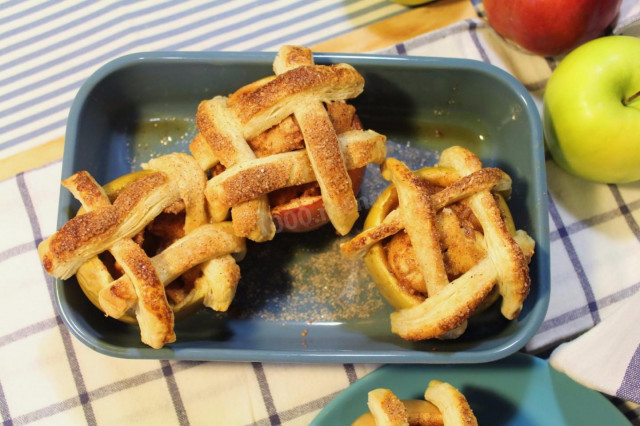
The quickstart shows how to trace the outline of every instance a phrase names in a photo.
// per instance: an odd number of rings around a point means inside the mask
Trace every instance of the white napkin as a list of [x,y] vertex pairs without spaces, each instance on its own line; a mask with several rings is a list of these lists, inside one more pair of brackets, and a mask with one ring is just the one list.
[[[552,365],[586,386],[609,394],[640,403],[640,304],[640,275],[637,270],[640,235],[640,222],[634,212],[640,208],[640,183],[624,185],[608,185],[589,182],[570,175],[550,160],[546,162],[550,210],[551,298],[548,312],[538,332],[526,346],[527,351],[535,353],[553,348],[560,343],[575,339],[559,348],[552,356]],[[484,19],[478,18],[460,22],[440,30],[420,36],[376,53],[422,56],[466,58],[480,60],[503,69],[517,78],[528,89],[540,109],[546,83],[561,58],[547,58],[526,53],[507,42],[494,32]],[[640,1],[624,0],[613,34],[636,34],[640,31]],[[481,16],[483,6],[474,0]]]
[[640,326],[640,293],[636,293],[633,297],[626,300],[622,306],[605,320],[581,336],[571,342],[560,345],[552,354],[550,358],[550,364],[555,368],[588,387],[592,388],[610,395],[615,395],[623,399],[640,403]]

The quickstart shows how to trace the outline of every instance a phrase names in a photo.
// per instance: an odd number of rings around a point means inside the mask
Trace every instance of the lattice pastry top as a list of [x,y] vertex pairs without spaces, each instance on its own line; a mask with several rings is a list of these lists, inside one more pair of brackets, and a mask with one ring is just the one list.
[[384,248],[385,264],[389,266],[392,284],[379,285],[385,296],[399,310],[391,315],[392,331],[409,340],[420,340],[438,337],[457,337],[464,331],[468,317],[490,293],[496,282],[502,299],[501,312],[507,319],[513,319],[519,315],[530,286],[528,263],[533,253],[534,242],[524,231],[512,229],[506,225],[498,201],[490,191],[510,192],[512,179],[498,168],[484,168],[476,155],[460,147],[451,147],[442,152],[439,165],[434,172],[422,177],[414,173],[398,160],[388,157],[383,166],[383,176],[393,183],[397,204],[379,224],[368,229],[341,246],[342,253],[350,257],[360,256],[388,237],[392,237]]
[[[371,130],[363,130],[353,108],[344,101],[360,94],[365,80],[349,64],[315,65],[310,49],[284,46],[274,60],[274,75],[247,85],[227,97],[217,96],[200,104],[195,118],[199,132],[190,145],[192,155],[176,153],[156,158],[143,165],[146,171],[126,176],[103,189],[88,172],[78,172],[62,182],[82,204],[82,210],[37,248],[46,272],[63,280],[75,274],[88,298],[109,316],[140,324],[142,341],[155,349],[175,340],[174,316],[202,305],[224,312],[233,299],[240,276],[237,262],[246,252],[244,237],[260,242],[272,239],[285,213],[314,205],[317,212],[324,211],[339,234],[348,234],[358,216],[355,194],[367,163],[383,164],[383,176],[394,184],[397,206],[379,223],[340,247],[347,256],[362,255],[390,236],[386,249],[393,273],[402,278],[402,306],[391,317],[392,331],[407,339],[416,340],[455,334],[464,329],[467,319],[498,283],[504,317],[516,318],[529,291],[528,264],[535,242],[523,231],[508,228],[491,190],[510,191],[511,179],[499,169],[483,168],[477,156],[457,146],[443,151],[438,172],[421,179],[398,160],[386,159],[385,137]],[[320,226],[325,218],[315,216],[308,218]]]
[[[205,170],[216,169],[207,185],[206,196],[215,219],[225,218],[230,207],[235,233],[256,241],[272,240],[276,230],[272,217],[273,210],[268,195],[276,191],[317,182],[327,216],[340,234],[347,234],[358,216],[357,205],[349,171],[362,168],[371,162],[381,163],[385,156],[385,137],[371,130],[363,131],[354,115],[353,107],[346,105],[343,100],[358,96],[363,90],[364,78],[349,64],[314,65],[311,50],[302,47],[284,46],[275,59],[273,67],[276,75],[265,78],[242,88],[228,97],[217,96],[200,104],[196,116],[199,134],[191,145],[191,151]],[[224,172],[217,174],[217,168],[221,165]]]
[[[150,172],[126,176],[114,202],[88,172],[80,171],[62,182],[82,204],[82,210],[50,237],[40,244],[38,250],[46,271],[53,276],[65,279],[75,274],[92,302],[110,316],[120,318],[130,315],[139,323],[143,342],[154,348],[175,341],[174,314],[191,306],[203,304],[217,310],[226,310],[233,297],[239,277],[239,270],[231,254],[242,256],[245,251],[244,239],[233,234],[231,223],[210,224],[205,208],[204,191],[206,176],[193,157],[186,154],[175,153],[151,160],[146,166]],[[155,232],[162,237],[161,244],[155,244],[154,255],[148,255],[142,247],[147,243],[144,231],[153,227],[162,230],[163,226],[155,221],[165,216],[165,231],[172,228],[172,232]],[[180,295],[178,286],[173,285],[175,294],[169,301],[164,287],[197,268],[184,293]],[[110,262],[103,256],[108,251],[116,262]]]
[[[75,274],[88,298],[109,316],[140,325],[142,341],[155,349],[175,340],[174,316],[201,304],[223,312],[234,297],[240,274],[235,258],[241,258],[245,251],[244,236],[260,242],[273,238],[276,228],[273,219],[285,205],[290,207],[300,193],[325,208],[328,216],[340,233],[347,233],[358,216],[354,191],[363,177],[364,166],[372,162],[381,163],[385,156],[385,137],[372,131],[364,131],[352,107],[343,101],[361,94],[364,82],[363,77],[348,64],[314,65],[311,51],[305,48],[284,47],[274,61],[275,75],[247,85],[228,97],[217,96],[200,104],[196,118],[199,132],[190,145],[192,155],[176,153],[153,159],[143,166],[148,172],[128,175],[118,180],[106,191],[86,172],[79,172],[62,182],[82,204],[81,211],[38,247],[45,271],[56,277],[66,279]],[[225,222],[230,207],[233,222]]]
[[369,391],[367,395],[367,404],[369,411],[357,418],[350,426],[395,425],[440,425],[477,426],[478,422],[474,413],[465,396],[456,388],[449,383],[433,379],[429,381],[428,386],[424,392],[424,399],[399,399],[390,389],[379,388]]

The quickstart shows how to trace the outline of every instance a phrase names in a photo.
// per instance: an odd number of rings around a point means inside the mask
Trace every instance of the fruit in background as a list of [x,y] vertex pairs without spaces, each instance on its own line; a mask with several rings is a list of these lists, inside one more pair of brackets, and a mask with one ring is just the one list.
[[525,49],[533,53],[544,56],[552,56],[567,52],[571,49],[602,34],[617,16],[622,0],[484,0],[483,3],[487,19],[496,32]]
[[567,55],[553,72],[545,91],[543,116],[545,140],[554,160],[566,170],[583,178],[608,183],[622,183],[640,180],[640,39],[628,36],[610,36],[596,39],[582,45]]
[[437,0],[390,0],[396,3],[408,6],[415,6],[433,2]]

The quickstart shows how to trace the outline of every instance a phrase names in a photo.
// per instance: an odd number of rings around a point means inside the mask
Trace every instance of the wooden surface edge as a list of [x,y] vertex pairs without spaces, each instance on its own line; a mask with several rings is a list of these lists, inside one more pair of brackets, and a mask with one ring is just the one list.
[[40,167],[61,158],[64,150],[64,137],[59,137],[45,143],[15,154],[6,158],[0,159],[0,181],[7,179],[20,173]]
[[[475,17],[476,13],[470,0],[438,0],[438,1],[409,9],[408,11],[311,46],[312,51],[323,52],[348,53],[363,53],[385,48],[410,39],[424,33],[439,29],[465,19]],[[60,137],[43,144],[26,150],[0,160],[0,180],[4,180],[17,174],[43,166],[62,157],[64,148],[64,137]]]
[[322,52],[351,53],[369,52],[386,48],[418,36],[447,26],[466,19],[477,17],[476,12],[470,0],[439,0],[439,1],[410,9],[406,12],[400,14],[355,30],[345,34],[319,43],[311,47],[313,51]]

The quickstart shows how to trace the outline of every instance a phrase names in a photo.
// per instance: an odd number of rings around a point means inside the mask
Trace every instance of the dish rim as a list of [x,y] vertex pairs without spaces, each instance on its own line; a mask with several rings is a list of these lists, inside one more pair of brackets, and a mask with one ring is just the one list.
[[[491,364],[490,368],[499,369],[503,368],[509,371],[525,369],[534,373],[545,374],[549,375],[548,381],[553,385],[568,387],[573,391],[578,390],[589,398],[598,403],[597,410],[607,407],[607,416],[611,416],[610,422],[615,420],[615,424],[627,424],[627,420],[621,412],[602,394],[593,389],[588,388],[575,381],[565,374],[554,369],[547,360],[530,354],[520,353],[515,353],[507,357],[499,360]],[[396,388],[393,383],[380,384],[380,376],[385,377],[392,373],[396,374],[399,369],[410,368],[431,369],[434,365],[408,365],[386,364],[374,370],[350,384],[336,395],[313,419],[309,425],[314,426],[321,426],[334,419],[330,417],[333,410],[339,409],[342,405],[345,398],[348,402],[354,399],[354,395],[362,397],[362,415],[367,411],[365,390],[372,390],[376,387]],[[455,375],[460,374],[460,367],[469,368],[473,371],[476,365],[448,365],[445,370],[438,370],[442,372],[429,378],[447,382],[447,376],[453,370]],[[539,380],[546,381],[546,377],[540,376]],[[426,381],[423,390],[429,385]],[[542,389],[542,393],[549,389]],[[471,385],[472,390],[476,386]],[[553,419],[543,419],[549,421]]]
[[[141,347],[122,347],[100,339],[75,321],[65,309],[61,294],[64,281],[56,278],[54,291],[56,306],[63,321],[75,337],[87,346],[103,354],[120,358],[240,361],[291,362],[318,363],[346,362],[423,363],[433,364],[444,363],[482,363],[504,358],[524,347],[536,332],[544,319],[550,300],[549,234],[546,175],[543,145],[534,150],[537,155],[530,161],[542,164],[529,182],[539,196],[536,212],[530,215],[538,219],[540,234],[547,237],[540,241],[536,240],[536,254],[539,264],[538,297],[531,309],[531,317],[526,326],[519,330],[504,344],[481,351],[444,351],[430,352],[411,349],[401,349],[390,351],[367,350],[346,352],[330,350],[288,350],[276,351],[260,349],[206,348],[173,347],[169,345],[160,349]],[[82,109],[93,89],[109,75],[126,67],[141,63],[172,63],[184,61],[207,62],[220,62],[238,65],[245,63],[271,63],[275,52],[140,52],[119,57],[108,62],[93,73],[80,88],[71,106],[67,124],[62,169],[62,177],[76,172],[71,168],[77,145],[77,130]],[[314,52],[314,57],[321,63],[347,62],[357,67],[364,64],[379,65],[383,64],[442,69],[458,68],[483,73],[500,80],[519,97],[531,126],[531,143],[542,142],[542,127],[540,117],[533,99],[520,82],[507,72],[495,66],[471,59],[363,54]],[[61,191],[58,214],[58,228],[69,219],[60,208],[69,195]]]

